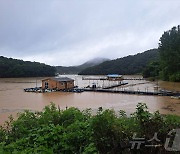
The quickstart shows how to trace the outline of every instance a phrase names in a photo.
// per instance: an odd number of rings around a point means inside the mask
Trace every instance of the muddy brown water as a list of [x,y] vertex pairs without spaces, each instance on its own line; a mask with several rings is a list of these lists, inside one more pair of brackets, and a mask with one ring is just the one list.
[[[23,91],[24,88],[36,87],[36,80],[38,86],[41,86],[41,80],[45,78],[1,78],[0,81],[0,124],[3,124],[8,118],[11,114],[15,117],[18,112],[22,112],[27,109],[34,111],[41,111],[45,106],[50,104],[50,102],[54,102],[58,106],[63,109],[67,107],[77,107],[81,109],[91,108],[95,110],[100,107],[118,110],[125,110],[129,114],[135,111],[136,105],[140,102],[146,103],[148,107],[151,112],[158,110],[163,114],[175,114],[180,115],[180,100],[165,96],[148,96],[132,95],[124,94],[102,93],[91,92],[75,93],[58,92],[46,93],[28,93]],[[136,90],[136,89],[153,91],[153,87],[157,84],[156,82],[140,81],[126,81],[131,85],[135,86],[129,86],[123,87],[132,90]],[[177,83],[160,81],[158,84],[162,89],[172,90],[176,91],[180,91],[180,83]],[[82,80],[82,76],[70,75],[71,78],[75,79],[75,84],[77,84],[81,87],[84,87],[94,82],[100,86],[103,84],[99,81],[94,81]],[[130,77],[138,77],[136,76],[127,76]],[[106,82],[108,83],[103,83],[108,85],[110,83]],[[138,84],[143,82],[145,84]]]

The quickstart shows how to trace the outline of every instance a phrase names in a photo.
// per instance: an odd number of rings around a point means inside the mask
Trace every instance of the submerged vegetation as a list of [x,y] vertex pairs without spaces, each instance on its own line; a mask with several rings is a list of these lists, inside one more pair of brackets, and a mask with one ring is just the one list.
[[[10,119],[0,130],[0,153],[76,153],[91,154],[95,153],[110,154],[120,153],[124,154],[133,153],[167,153],[163,146],[167,135],[170,130],[180,127],[180,117],[173,115],[162,115],[158,112],[152,113],[149,112],[145,104],[139,103],[136,108],[136,112],[129,116],[128,117],[124,111],[119,111],[119,115],[112,110],[99,108],[95,116],[92,114],[90,109],[82,111],[76,108],[70,108],[62,111],[53,104],[46,106],[42,112],[37,112],[25,111],[24,113],[20,113],[17,120]],[[159,141],[158,144],[162,145],[155,148],[153,147],[145,147],[143,143],[139,149],[131,149],[131,142],[134,133],[136,133],[137,137],[143,137],[147,140],[153,138],[155,132],[157,132]]]

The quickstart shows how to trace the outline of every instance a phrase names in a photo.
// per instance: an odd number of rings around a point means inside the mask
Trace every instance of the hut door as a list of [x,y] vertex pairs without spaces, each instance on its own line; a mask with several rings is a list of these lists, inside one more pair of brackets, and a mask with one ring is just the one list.
[[48,82],[45,82],[45,89],[48,89]]
[[65,82],[65,89],[68,89],[67,82]]

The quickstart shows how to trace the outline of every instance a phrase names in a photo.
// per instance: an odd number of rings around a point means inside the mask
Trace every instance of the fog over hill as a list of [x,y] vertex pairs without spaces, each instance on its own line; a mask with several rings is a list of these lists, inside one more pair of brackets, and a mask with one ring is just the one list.
[[76,66],[56,66],[57,73],[62,74],[77,74],[83,70],[87,68],[92,67],[101,63],[106,62],[104,61],[108,61],[111,59],[103,58],[97,57],[99,58],[95,58],[88,61],[80,65]]
[[152,50],[148,50],[142,53],[139,53],[135,55],[131,55],[124,57],[115,59],[115,60],[106,61],[98,65],[93,66],[85,69],[80,72],[79,74],[82,75],[104,75],[113,73],[118,74],[135,74],[142,73],[142,72],[145,68],[149,62],[156,60],[158,57],[158,50],[156,49],[150,49]]

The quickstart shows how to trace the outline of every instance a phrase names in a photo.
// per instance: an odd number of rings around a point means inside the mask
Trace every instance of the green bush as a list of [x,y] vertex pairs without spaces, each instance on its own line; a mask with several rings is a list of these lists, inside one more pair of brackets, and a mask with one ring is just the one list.
[[132,150],[130,142],[132,139],[134,133],[136,133],[138,137],[144,137],[147,139],[151,139],[156,131],[158,134],[158,139],[160,139],[160,143],[162,146],[169,131],[176,128],[180,128],[180,117],[173,115],[162,115],[158,112],[150,113],[147,108],[146,104],[140,103],[138,104],[135,112],[128,117],[124,111],[119,111],[119,114],[112,110],[104,110],[100,107],[96,115],[92,115],[90,109],[82,111],[76,108],[71,108],[64,110],[57,109],[53,103],[47,107],[41,112],[37,112],[25,111],[24,113],[20,113],[17,120],[13,120],[11,116],[9,121],[4,124],[0,129],[0,153],[74,153],[91,154],[100,153],[104,154],[109,153],[109,154],[124,153],[122,154],[131,153],[167,153],[163,147],[163,146],[155,149],[142,147],[140,150]]
[[175,82],[180,82],[180,72],[178,72],[172,75],[170,75],[169,80]]

